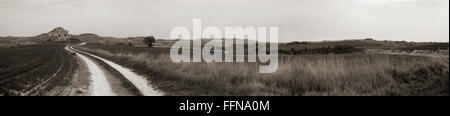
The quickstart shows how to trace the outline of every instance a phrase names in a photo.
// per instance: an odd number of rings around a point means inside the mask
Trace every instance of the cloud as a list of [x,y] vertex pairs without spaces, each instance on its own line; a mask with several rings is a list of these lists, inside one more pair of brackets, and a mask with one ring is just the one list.
[[420,0],[357,0],[368,4],[385,4],[400,3],[405,3],[416,2]]
[[192,26],[192,18],[202,18],[205,26],[280,26],[280,40],[285,41],[294,41],[334,39],[349,39],[371,37],[378,39],[385,39],[419,41],[448,41],[448,0],[188,0],[80,0],[0,0],[0,35],[24,35],[28,36],[40,34],[58,26],[62,26],[75,34],[90,32],[108,36],[138,36],[155,35],[161,38],[168,37],[172,28],[178,26]]

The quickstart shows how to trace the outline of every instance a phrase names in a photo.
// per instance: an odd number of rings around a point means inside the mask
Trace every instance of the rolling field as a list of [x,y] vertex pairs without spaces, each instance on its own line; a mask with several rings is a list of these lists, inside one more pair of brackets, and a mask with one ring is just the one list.
[[[259,63],[173,63],[169,56],[169,48],[156,48],[134,47],[119,45],[88,44],[80,46],[74,46],[74,48],[93,54],[120,65],[133,71],[149,81],[148,86],[153,86],[167,96],[449,96],[449,70],[448,57],[435,56],[399,54],[363,53],[330,54],[284,55],[279,55],[279,67],[277,72],[270,74],[259,74]],[[0,96],[35,96],[58,95],[66,91],[67,86],[75,85],[73,92],[83,92],[89,94],[92,83],[88,79],[94,78],[90,69],[72,54],[64,50],[65,44],[52,43],[36,45],[24,45],[13,47],[6,47],[0,48],[0,90]],[[122,90],[119,85],[125,84],[123,91],[131,92],[126,88],[134,85],[126,79],[131,78],[97,58],[91,65],[98,65],[100,69],[108,78],[106,82],[115,90]],[[78,70],[82,70],[77,79],[73,76],[78,74]]]
[[63,87],[69,84],[72,78],[73,72],[76,71],[77,64],[73,57],[63,49],[64,45],[54,44],[49,44],[47,45],[35,45],[23,46],[15,48],[0,48],[0,96],[5,95],[15,96],[17,95],[24,96],[47,95],[57,95],[63,88]]
[[272,74],[259,74],[257,69],[259,64],[255,63],[173,63],[170,59],[168,54],[156,48],[139,48],[123,46],[106,45],[102,46],[90,45],[75,47],[97,55],[127,67],[142,75],[146,75],[152,83],[168,95],[177,95],[223,96],[260,96],[363,96],[449,96],[449,75],[448,58],[440,58],[420,56],[377,54],[366,54],[362,53],[354,54],[337,54],[287,55],[280,56],[280,64],[277,72]]

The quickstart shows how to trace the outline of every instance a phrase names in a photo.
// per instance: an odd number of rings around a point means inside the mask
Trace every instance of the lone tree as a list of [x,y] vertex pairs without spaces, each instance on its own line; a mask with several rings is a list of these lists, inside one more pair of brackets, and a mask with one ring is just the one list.
[[150,47],[153,47],[153,45],[156,41],[156,39],[152,36],[148,36],[150,37],[145,37],[143,41],[143,43],[145,43],[148,47],[152,48]]
[[128,44],[128,46],[133,47],[135,45],[130,41]]

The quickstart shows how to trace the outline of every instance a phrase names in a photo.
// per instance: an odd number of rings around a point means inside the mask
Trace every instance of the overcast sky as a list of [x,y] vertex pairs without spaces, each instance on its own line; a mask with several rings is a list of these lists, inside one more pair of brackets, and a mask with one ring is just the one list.
[[104,36],[110,36],[121,37],[154,35],[159,38],[165,38],[169,37],[171,29],[177,26],[192,27],[192,18],[201,18],[204,26],[279,26],[280,41],[309,41],[330,40],[357,39],[370,37],[380,40],[432,41],[449,42],[449,0],[0,0],[0,36],[32,36],[47,32],[56,27],[61,26],[69,30],[71,34],[94,33]]

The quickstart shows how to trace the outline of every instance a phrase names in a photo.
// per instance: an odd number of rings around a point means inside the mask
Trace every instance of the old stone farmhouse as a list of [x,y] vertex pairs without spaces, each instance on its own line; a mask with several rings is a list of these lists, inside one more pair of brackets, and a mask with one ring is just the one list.
[[69,39],[70,37],[68,31],[61,27],[58,27],[47,33],[43,33],[43,34],[36,36],[39,38],[44,41],[65,41]]

